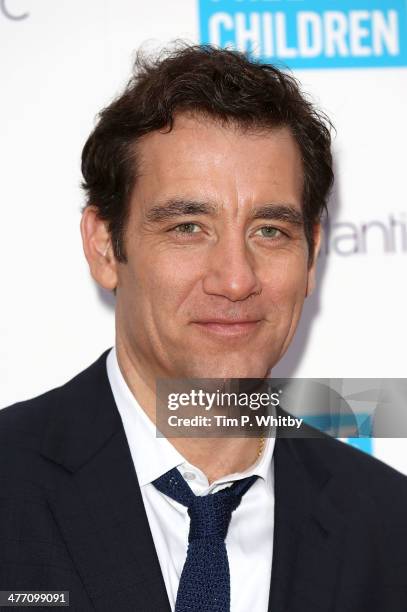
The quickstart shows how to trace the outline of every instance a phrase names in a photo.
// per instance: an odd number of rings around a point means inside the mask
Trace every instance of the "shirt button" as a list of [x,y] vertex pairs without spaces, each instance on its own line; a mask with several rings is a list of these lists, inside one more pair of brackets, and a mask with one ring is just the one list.
[[192,472],[187,472],[189,471],[185,472],[184,472],[183,476],[185,480],[190,481],[194,480],[196,477],[194,473]]

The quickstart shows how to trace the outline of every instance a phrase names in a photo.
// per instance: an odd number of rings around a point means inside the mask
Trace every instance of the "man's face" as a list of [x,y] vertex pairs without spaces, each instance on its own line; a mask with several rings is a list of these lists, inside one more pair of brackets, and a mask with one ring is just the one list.
[[118,264],[117,308],[116,312],[118,340],[135,362],[154,376],[187,377],[264,377],[285,352],[295,331],[309,282],[313,282],[314,266],[308,267],[308,249],[302,221],[301,203],[303,176],[299,149],[287,128],[259,133],[250,133],[231,126],[223,127],[208,118],[182,114],[176,118],[172,132],[152,132],[138,143],[139,173],[130,203],[130,213],[125,235],[126,264]]

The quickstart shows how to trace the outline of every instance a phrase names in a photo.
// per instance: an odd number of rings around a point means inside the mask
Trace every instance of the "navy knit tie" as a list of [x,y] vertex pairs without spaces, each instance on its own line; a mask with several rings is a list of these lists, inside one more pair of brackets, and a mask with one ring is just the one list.
[[175,612],[230,612],[230,575],[225,540],[232,513],[240,504],[242,497],[258,477],[253,476],[236,481],[233,485],[216,493],[203,496],[196,496],[175,467],[158,478],[153,483],[158,490],[187,507],[190,520],[189,542],[187,556],[180,579],[176,601]]

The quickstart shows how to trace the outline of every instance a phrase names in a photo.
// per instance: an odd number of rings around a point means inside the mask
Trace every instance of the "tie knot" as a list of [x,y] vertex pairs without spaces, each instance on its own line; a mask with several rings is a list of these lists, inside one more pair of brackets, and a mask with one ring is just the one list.
[[188,507],[188,513],[191,520],[189,536],[189,542],[200,539],[211,538],[225,540],[231,518],[232,513],[240,503],[242,497],[234,495],[227,489],[213,494],[202,496],[195,496],[192,500]]
[[189,541],[205,539],[225,539],[231,518],[232,513],[240,504],[242,497],[257,479],[255,475],[237,481],[231,486],[215,493],[196,497],[177,469],[173,468],[152,482],[154,486],[165,495],[186,506],[191,520],[190,524]]

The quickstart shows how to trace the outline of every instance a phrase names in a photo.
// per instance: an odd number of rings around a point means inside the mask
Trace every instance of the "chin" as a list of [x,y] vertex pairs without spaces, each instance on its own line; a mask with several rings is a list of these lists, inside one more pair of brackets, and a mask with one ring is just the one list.
[[201,361],[200,363],[189,363],[186,369],[187,373],[186,377],[191,378],[265,378],[271,367],[272,360],[264,360],[245,358],[240,358],[224,356],[222,359],[212,360],[205,363]]

